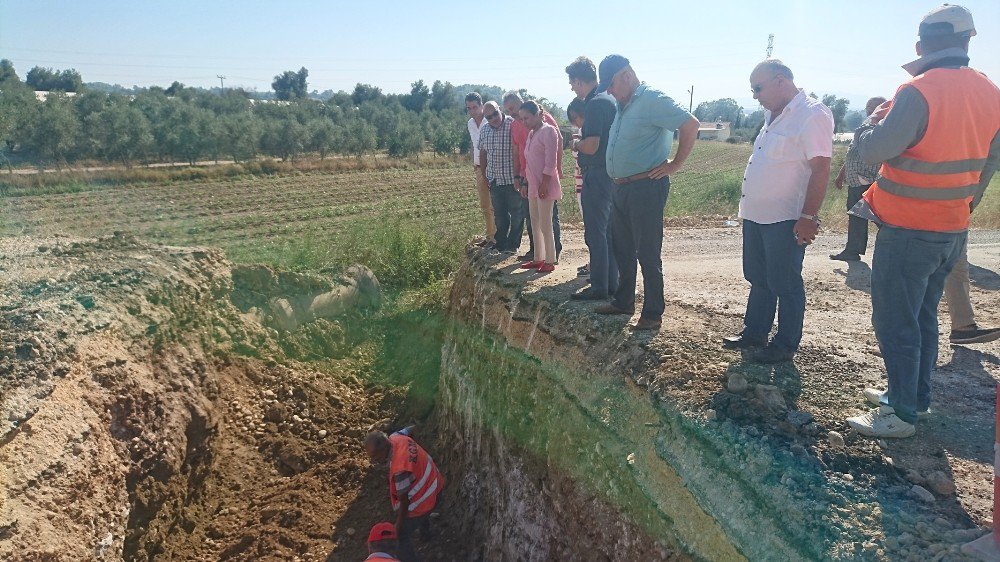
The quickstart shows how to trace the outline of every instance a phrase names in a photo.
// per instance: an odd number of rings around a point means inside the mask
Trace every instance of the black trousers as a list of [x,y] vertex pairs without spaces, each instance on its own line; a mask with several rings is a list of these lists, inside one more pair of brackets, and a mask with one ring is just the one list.
[[640,318],[660,319],[665,309],[665,302],[661,256],[663,236],[663,214],[669,191],[669,177],[657,180],[645,179],[622,185],[615,185],[612,196],[612,225],[614,254],[619,270],[619,285],[612,302],[620,308],[634,308],[638,265],[642,269],[644,288],[644,302]]
[[[869,226],[867,220],[853,215],[849,215],[848,233],[847,242],[845,246],[845,251],[851,253],[855,253],[859,255],[865,255],[868,241],[868,232]],[[849,186],[846,209],[849,210],[861,199],[863,194],[869,187],[867,184],[860,186]]]

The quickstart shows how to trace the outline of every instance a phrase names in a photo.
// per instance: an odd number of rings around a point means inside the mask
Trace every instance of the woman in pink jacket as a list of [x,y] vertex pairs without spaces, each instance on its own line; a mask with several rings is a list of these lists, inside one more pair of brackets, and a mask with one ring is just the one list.
[[561,135],[557,128],[544,122],[543,117],[544,110],[534,101],[527,101],[520,106],[519,115],[521,120],[529,130],[525,151],[526,170],[525,175],[528,185],[529,210],[535,243],[535,260],[521,264],[522,269],[536,269],[540,272],[549,272],[554,270],[556,256],[552,216],[554,202],[562,197],[560,181],[561,145]]

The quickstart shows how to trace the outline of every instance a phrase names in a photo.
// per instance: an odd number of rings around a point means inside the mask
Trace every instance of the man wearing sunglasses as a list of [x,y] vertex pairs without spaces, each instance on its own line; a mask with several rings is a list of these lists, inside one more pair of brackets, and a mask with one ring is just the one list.
[[[806,246],[812,243],[819,229],[818,213],[829,181],[834,123],[830,109],[795,86],[791,70],[778,59],[769,59],[756,66],[750,76],[751,93],[765,109],[765,123],[754,142],[754,148],[744,175],[739,210],[743,231],[743,275],[751,285],[741,334],[722,339],[725,348],[746,349],[765,346],[751,357],[757,363],[774,363],[791,361],[801,342],[806,301],[804,284],[801,273]],[[778,327],[773,339],[767,342],[777,310]]]
[[484,117],[488,126],[481,128],[479,144],[481,166],[485,162],[485,177],[488,182],[496,226],[495,243],[496,251],[502,253],[516,253],[521,241],[523,226],[522,197],[515,187],[514,159],[516,155],[511,136],[512,118],[503,114],[495,101],[488,101],[484,107]]

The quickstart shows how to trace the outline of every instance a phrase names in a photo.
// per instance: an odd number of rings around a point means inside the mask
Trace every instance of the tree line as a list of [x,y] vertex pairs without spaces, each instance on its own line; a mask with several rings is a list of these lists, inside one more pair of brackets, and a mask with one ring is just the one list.
[[[704,122],[712,122],[717,121],[730,122],[733,134],[748,140],[754,138],[762,125],[765,118],[763,109],[759,109],[747,115],[742,107],[732,98],[724,98],[700,103],[694,110],[695,117]],[[865,116],[862,110],[848,111],[849,100],[830,94],[819,97],[813,93],[809,94],[818,99],[832,111],[836,132],[852,131],[860,125]]]
[[[273,84],[275,101],[252,99],[251,94],[238,88],[212,92],[175,82],[169,87],[140,88],[130,95],[86,88],[76,71],[31,70],[32,81],[20,81],[10,61],[2,60],[0,70],[0,156],[22,162],[59,167],[74,162],[99,160],[130,166],[139,163],[230,159],[239,162],[265,157],[293,160],[308,152],[325,159],[330,154],[359,156],[381,150],[393,157],[406,157],[430,149],[441,155],[468,150],[470,142],[465,123],[464,91],[447,82],[414,82],[408,94],[385,94],[376,86],[358,83],[352,92],[336,92],[325,100],[312,99],[306,94],[308,72],[305,68],[276,75]],[[72,77],[71,88],[54,87],[42,97],[34,94],[44,86],[61,85],[62,76]]]

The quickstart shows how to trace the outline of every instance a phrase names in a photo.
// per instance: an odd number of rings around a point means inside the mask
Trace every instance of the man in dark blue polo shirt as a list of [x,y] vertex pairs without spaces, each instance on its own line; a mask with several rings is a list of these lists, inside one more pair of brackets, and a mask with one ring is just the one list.
[[[637,263],[642,269],[644,289],[644,303],[640,317],[633,328],[637,330],[659,330],[665,305],[661,256],[663,233],[663,213],[669,189],[669,175],[677,171],[689,155],[697,136],[698,120],[663,93],[640,83],[628,60],[621,55],[610,55],[601,62],[599,70],[600,90],[606,90],[618,101],[618,111],[609,135],[606,157],[607,172],[616,185],[612,197],[612,222],[615,256],[620,274],[619,286],[611,303],[594,309],[601,314],[633,314],[635,305],[635,288],[637,277]],[[680,130],[677,151],[673,159],[669,159],[674,130]]]
[[588,57],[579,57],[566,67],[570,85],[579,100],[585,100],[584,121],[580,139],[574,141],[572,148],[578,152],[578,163],[583,174],[582,202],[586,243],[590,253],[590,287],[570,296],[575,300],[605,300],[617,290],[619,273],[613,254],[612,235],[610,225],[613,183],[606,170],[606,153],[609,133],[617,111],[614,99],[606,93],[599,93],[595,64]]

